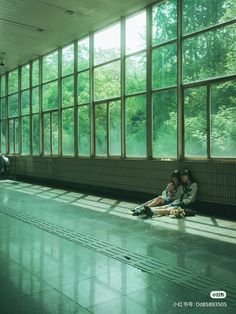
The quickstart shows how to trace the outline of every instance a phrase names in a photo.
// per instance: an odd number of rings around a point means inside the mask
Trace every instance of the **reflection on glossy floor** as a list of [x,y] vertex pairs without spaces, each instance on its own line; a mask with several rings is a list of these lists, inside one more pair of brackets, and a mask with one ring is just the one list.
[[[148,273],[96,252],[65,240],[1,213],[0,215],[0,313],[84,313],[119,314],[186,313],[236,313],[231,304],[226,307],[195,307],[201,302],[213,302],[209,297],[188,287]],[[133,252],[149,256],[166,263],[172,268],[176,266],[187,270],[194,274],[200,274],[206,277],[228,285],[232,291],[226,291],[235,295],[236,270],[235,263],[236,223],[199,216],[179,220],[166,217],[146,221],[130,215],[129,208],[135,204],[100,197],[12,181],[0,181],[0,195],[3,205],[70,229],[90,235],[114,245],[118,245]],[[227,298],[222,302],[227,302]]]

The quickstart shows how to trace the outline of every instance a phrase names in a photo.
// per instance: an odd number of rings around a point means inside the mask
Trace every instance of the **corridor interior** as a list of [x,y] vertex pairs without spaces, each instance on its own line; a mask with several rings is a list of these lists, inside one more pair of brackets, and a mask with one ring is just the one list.
[[[0,183],[0,194],[2,201],[0,209],[0,284],[1,313],[88,313],[111,313],[135,313],[139,314],[160,313],[235,313],[236,292],[235,277],[235,262],[236,226],[235,222],[203,216],[188,217],[183,219],[175,219],[168,217],[160,217],[150,220],[146,220],[132,216],[130,209],[136,204],[120,200],[28,183],[3,179]],[[227,307],[207,308],[200,304],[212,301],[208,295],[214,290],[227,290]]]

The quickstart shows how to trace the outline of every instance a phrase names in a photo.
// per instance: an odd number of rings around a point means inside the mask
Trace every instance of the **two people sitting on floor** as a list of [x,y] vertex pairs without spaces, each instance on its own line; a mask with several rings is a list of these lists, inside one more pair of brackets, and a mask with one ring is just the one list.
[[162,195],[148,202],[137,207],[133,211],[133,215],[145,214],[147,217],[152,218],[153,215],[157,215],[162,216],[169,215],[182,217],[188,215],[194,215],[195,203],[198,190],[198,185],[194,180],[190,171],[186,170],[181,173],[176,169],[171,176],[171,181],[163,192]]

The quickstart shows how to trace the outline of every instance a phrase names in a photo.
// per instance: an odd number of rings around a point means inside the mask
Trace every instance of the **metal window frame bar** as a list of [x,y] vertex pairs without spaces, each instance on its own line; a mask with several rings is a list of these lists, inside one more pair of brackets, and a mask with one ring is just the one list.
[[[213,25],[203,29],[197,31],[192,33],[184,34],[183,33],[183,37],[184,41],[186,39],[195,37],[208,32],[212,31],[232,25],[236,23],[236,19],[231,19],[231,20],[224,22],[216,24]],[[178,0],[181,1],[183,0]]]
[[58,156],[60,156],[60,158],[63,154],[63,141],[62,137],[63,137],[62,131],[63,133],[62,126],[62,50],[63,48],[61,46],[58,50]]
[[89,63],[90,83],[90,131],[90,158],[95,158],[96,154],[96,139],[95,120],[95,115],[94,96],[94,34],[92,31],[89,35]]
[[106,102],[106,119],[107,135],[106,133],[107,137],[106,135],[107,141],[107,155],[109,158],[110,154],[110,107],[108,102]]
[[78,71],[77,73],[78,65],[78,45],[77,41],[74,41],[74,70],[73,74],[74,78],[74,118],[74,157],[78,157],[79,153],[79,149],[78,132]]
[[22,155],[23,155],[22,148],[22,137],[21,114],[21,83],[22,79],[21,75],[22,71],[22,67],[20,66],[18,69],[18,119],[19,117],[18,124],[18,145],[19,154]]
[[175,38],[158,44],[152,45],[152,49],[156,49],[164,47],[169,45],[174,44],[176,43],[177,45],[178,39],[179,38]]
[[39,131],[40,137],[39,146],[40,144],[40,156],[43,156],[44,154],[44,121],[43,104],[43,93],[42,76],[42,63],[43,61],[41,56],[39,59],[39,109],[40,121],[39,125],[40,129]]
[[8,74],[6,74],[5,77],[5,81],[6,87],[5,85],[6,99],[6,153],[9,154],[9,117],[8,100]]
[[152,159],[153,155],[153,118],[152,97],[152,6],[148,6],[150,7],[147,7],[146,20],[146,90],[147,94],[146,109],[146,138],[147,136],[146,143],[147,146],[146,151],[146,155],[148,159]]
[[126,156],[126,138],[125,133],[126,135],[125,122],[126,119],[125,114],[125,80],[126,82],[125,73],[126,69],[125,58],[126,33],[126,29],[125,18],[121,16],[121,30],[120,34],[121,52],[121,62],[120,66],[121,66],[120,72],[121,78],[121,95],[120,99],[121,103],[121,123],[120,128],[121,126],[121,158],[125,158]]
[[207,85],[207,109],[206,107],[207,113],[207,129],[206,127],[207,135],[207,157],[210,161],[211,157],[211,85],[209,82]]
[[184,155],[184,108],[183,99],[184,101],[183,92],[183,88],[182,84],[183,76],[182,78],[183,72],[182,70],[183,68],[182,42],[182,0],[177,1],[177,159],[179,160],[183,159]]

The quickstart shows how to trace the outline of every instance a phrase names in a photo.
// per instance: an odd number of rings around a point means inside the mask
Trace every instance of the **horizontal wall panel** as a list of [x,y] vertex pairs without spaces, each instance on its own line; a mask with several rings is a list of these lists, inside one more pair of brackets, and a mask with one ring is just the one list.
[[76,184],[81,184],[102,187],[121,189],[146,193],[159,194],[169,181],[172,171],[177,168],[181,170],[190,169],[199,184],[199,190],[198,199],[203,201],[214,202],[225,204],[236,204],[236,163],[232,162],[227,163],[214,161],[210,162],[202,161],[169,161],[147,160],[123,160],[101,159],[91,159],[59,157],[25,157],[16,157],[16,174],[24,176],[68,182],[72,182]]

